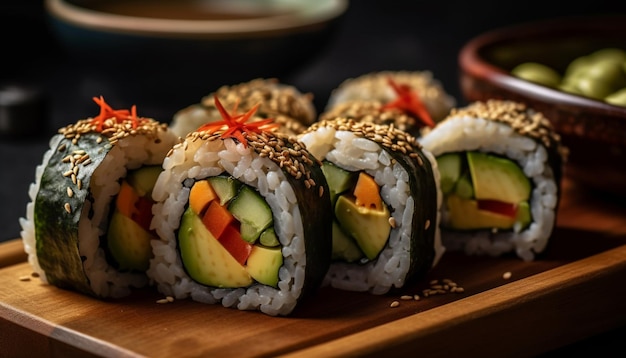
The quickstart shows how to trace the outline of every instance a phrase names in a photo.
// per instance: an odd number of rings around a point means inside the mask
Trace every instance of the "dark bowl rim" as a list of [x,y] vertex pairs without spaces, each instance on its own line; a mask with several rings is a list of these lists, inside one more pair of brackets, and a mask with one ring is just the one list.
[[606,15],[604,16],[576,16],[548,19],[507,26],[487,31],[480,34],[471,39],[463,45],[459,53],[458,62],[461,71],[474,77],[491,82],[505,90],[535,100],[557,105],[577,107],[579,111],[589,111],[611,117],[626,119],[626,108],[609,104],[599,100],[565,92],[527,81],[513,76],[506,70],[488,61],[480,55],[481,49],[511,41],[528,39],[549,33],[555,36],[570,36],[574,33],[610,31],[617,29],[626,30],[626,15]]
[[44,7],[46,14],[52,19],[67,24],[76,28],[106,33],[147,37],[164,38],[224,39],[249,38],[260,38],[274,36],[287,36],[294,33],[319,30],[329,23],[343,16],[349,6],[349,0],[330,0],[305,2],[307,11],[297,12],[298,16],[288,15],[280,15],[260,18],[233,20],[187,20],[148,18],[141,18],[100,12],[78,6],[66,0],[44,0]]

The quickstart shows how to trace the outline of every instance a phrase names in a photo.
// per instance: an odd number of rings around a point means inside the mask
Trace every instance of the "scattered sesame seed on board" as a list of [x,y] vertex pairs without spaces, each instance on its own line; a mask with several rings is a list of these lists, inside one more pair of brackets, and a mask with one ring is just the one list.
[[31,277],[27,275],[19,277],[19,280],[22,281],[30,281]]
[[[429,283],[429,287],[422,290],[421,292],[422,296],[418,294],[410,295],[404,295],[400,296],[400,300],[406,301],[410,300],[419,301],[423,296],[424,298],[436,295],[440,295],[450,293],[463,293],[465,288],[458,286],[457,283],[450,279],[446,278],[441,280],[437,279],[431,280]],[[392,301],[391,307],[397,307]],[[393,302],[398,302],[398,306],[399,304],[398,300]]]
[[393,308],[397,307],[401,304],[400,303],[399,301],[393,301],[392,303],[391,301],[390,307]]

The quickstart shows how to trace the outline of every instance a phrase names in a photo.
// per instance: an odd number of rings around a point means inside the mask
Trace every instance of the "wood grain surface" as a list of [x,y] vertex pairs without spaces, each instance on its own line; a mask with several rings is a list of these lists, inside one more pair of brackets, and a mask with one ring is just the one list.
[[[591,193],[565,180],[556,227],[545,255],[530,263],[509,255],[497,258],[469,256],[449,251],[425,279],[383,296],[322,288],[313,299],[302,303],[290,317],[271,317],[258,312],[244,311],[185,300],[164,304],[156,303],[162,296],[153,289],[141,290],[122,300],[102,301],[47,285],[33,277],[18,240],[0,244],[0,314],[0,357],[31,356],[183,357],[216,356],[263,357],[378,356],[382,353],[424,354],[430,356],[448,356],[452,354],[516,356],[535,355],[626,324],[626,287],[621,283],[626,272],[626,209],[616,200]],[[464,292],[442,294],[409,301],[401,300],[400,295],[420,294],[432,280],[449,278],[464,288]],[[503,276],[505,271],[512,274],[507,280]],[[398,307],[391,307],[394,301],[399,301]]]

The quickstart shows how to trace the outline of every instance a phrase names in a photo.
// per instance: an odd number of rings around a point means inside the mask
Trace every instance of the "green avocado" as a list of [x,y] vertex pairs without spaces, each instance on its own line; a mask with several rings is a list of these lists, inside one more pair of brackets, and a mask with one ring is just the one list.
[[383,210],[378,210],[357,206],[354,200],[345,195],[341,195],[337,199],[334,213],[340,225],[356,242],[367,258],[371,260],[376,258],[387,242],[391,229],[389,221],[390,213],[386,205],[383,205]]
[[453,190],[458,180],[461,175],[462,161],[461,154],[457,153],[446,153],[436,158],[439,170],[440,176],[440,184],[443,194],[447,194]]
[[522,229],[527,227],[531,221],[531,214],[529,205],[527,201],[522,202],[517,205],[517,213],[516,217],[511,217],[479,209],[477,200],[467,199],[453,194],[446,197],[446,203],[448,210],[448,220],[445,224],[448,228],[459,230],[468,230],[489,229],[493,228],[502,229],[512,229],[517,222]]
[[280,247],[267,247],[260,245],[254,245],[246,264],[246,270],[252,278],[262,284],[274,287],[278,287],[279,274],[279,270],[283,263],[283,259],[282,252]]
[[468,165],[470,170],[472,182],[474,186],[474,195],[476,199],[487,199],[500,201],[514,204],[529,200],[531,189],[531,185],[529,180],[518,165],[511,160],[494,155],[480,152],[467,152]]
[[349,262],[354,262],[363,258],[364,254],[356,243],[355,240],[345,233],[340,227],[336,220],[333,220],[332,229],[332,260],[339,260]]
[[249,243],[253,243],[258,239],[262,232],[273,224],[273,215],[271,209],[265,200],[256,190],[249,186],[243,185],[236,196],[233,198],[227,208],[240,223],[240,232],[243,239]]
[[225,288],[247,287],[254,281],[248,272],[219,242],[205,227],[201,220],[189,207],[183,215],[178,235],[178,243],[181,257],[184,267],[191,278],[200,283],[210,286]]
[[152,255],[152,251],[150,242],[153,237],[151,233],[145,230],[138,224],[130,218],[122,214],[116,209],[112,215],[107,234],[107,245],[109,251],[117,263],[120,270],[129,270],[144,271],[148,269],[150,259]]

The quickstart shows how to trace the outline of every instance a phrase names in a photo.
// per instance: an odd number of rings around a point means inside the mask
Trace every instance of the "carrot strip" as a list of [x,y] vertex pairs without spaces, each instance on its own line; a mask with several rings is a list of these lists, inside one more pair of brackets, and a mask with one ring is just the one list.
[[377,210],[382,210],[382,199],[379,192],[379,187],[372,176],[360,171],[357,182],[354,189],[353,193],[356,199],[355,201],[356,205]]
[[231,225],[235,219],[231,213],[225,207],[221,206],[218,200],[212,200],[209,204],[204,215],[203,214],[202,220],[205,226],[215,237],[219,239],[224,232],[227,226]]

